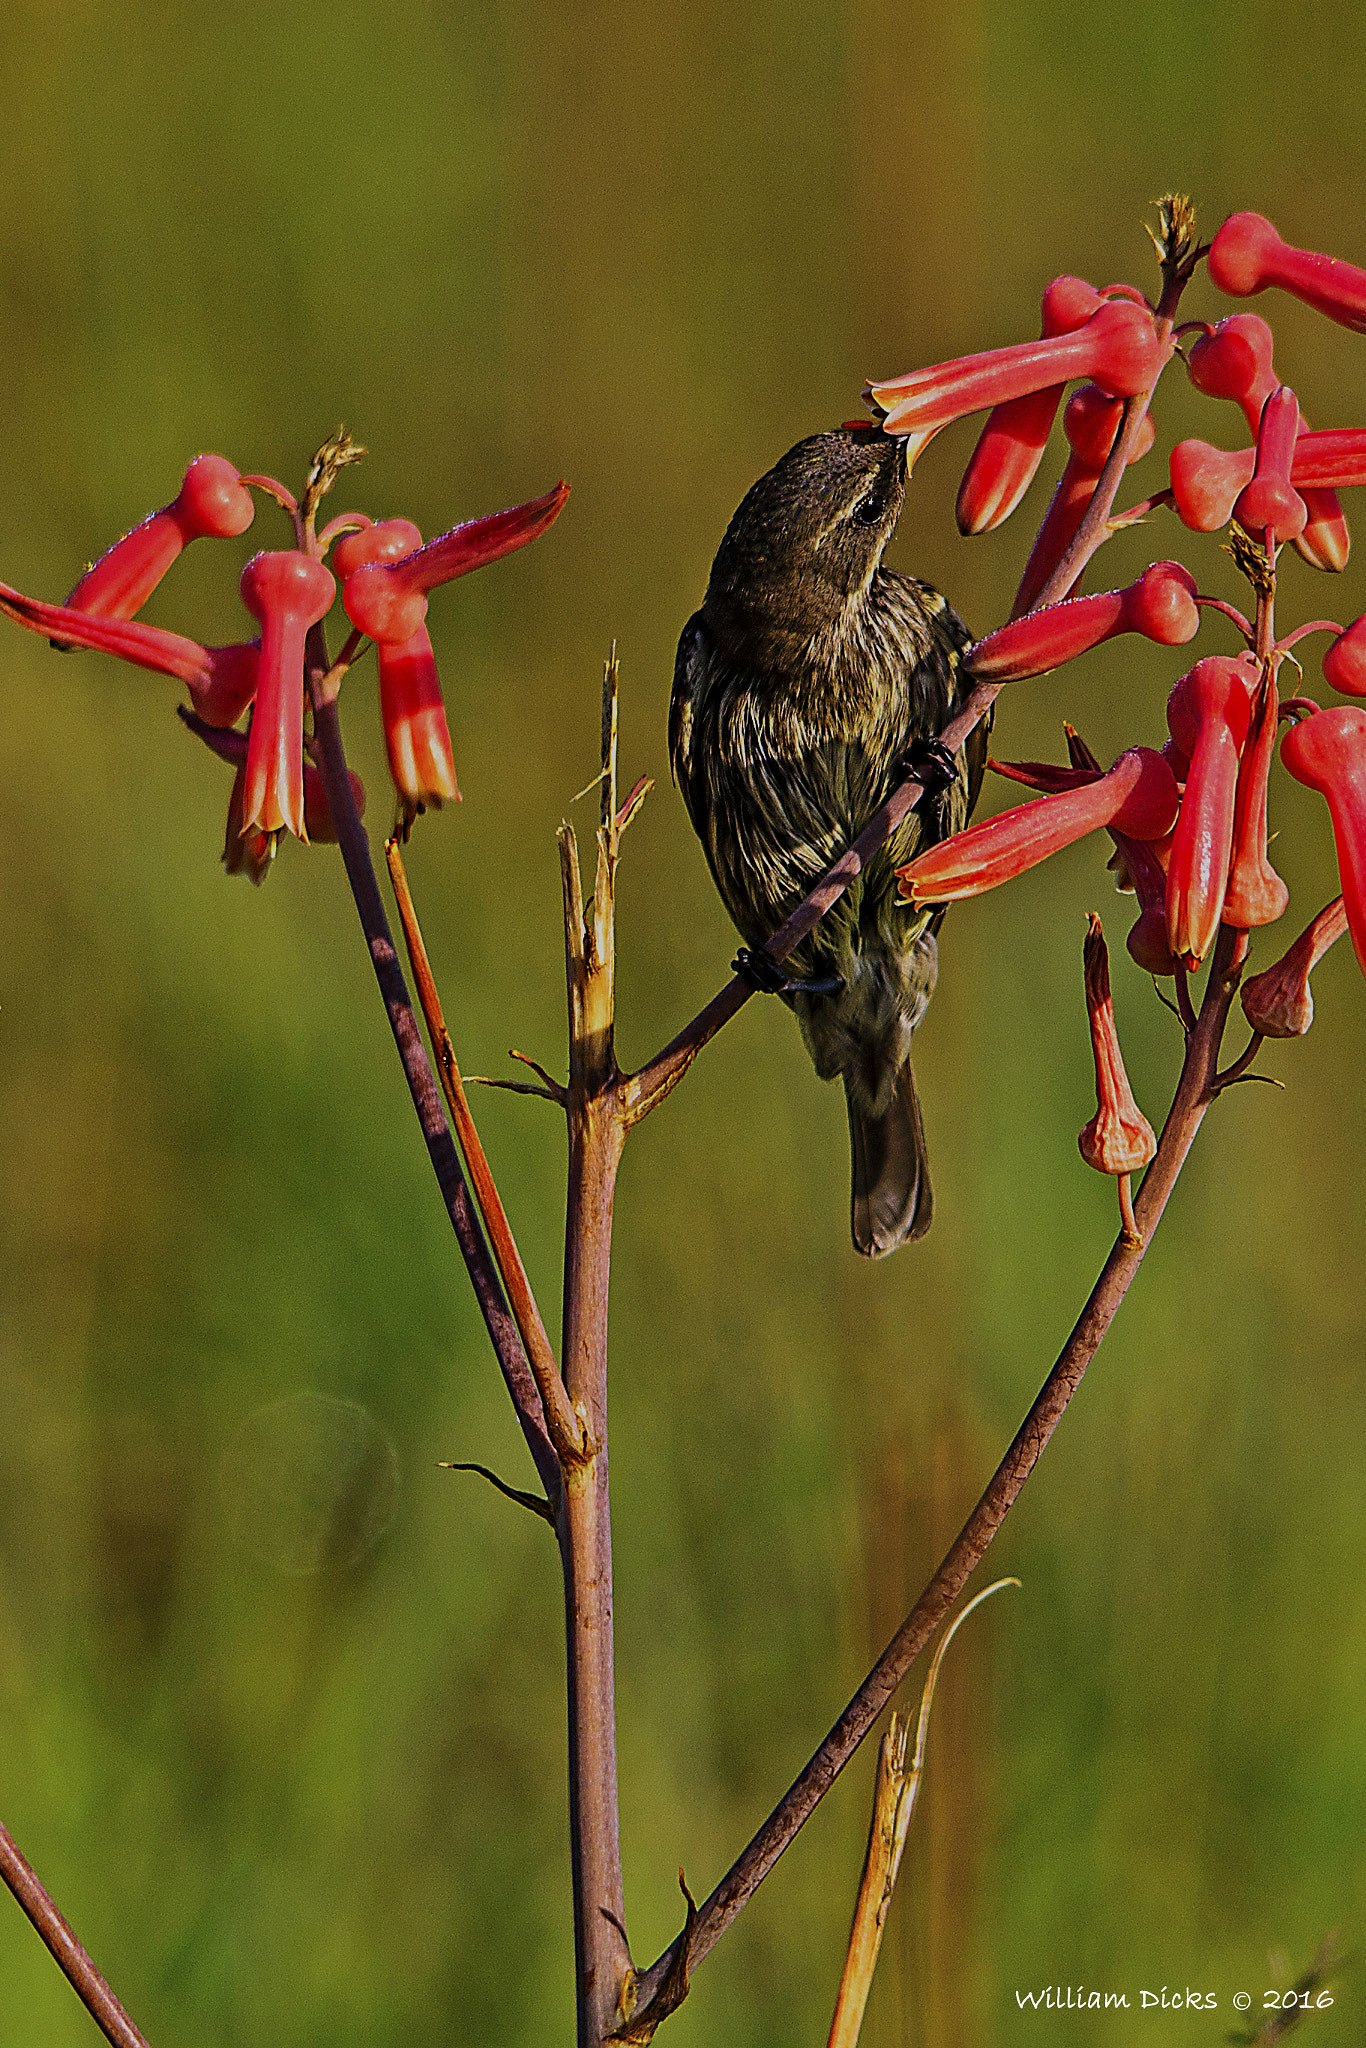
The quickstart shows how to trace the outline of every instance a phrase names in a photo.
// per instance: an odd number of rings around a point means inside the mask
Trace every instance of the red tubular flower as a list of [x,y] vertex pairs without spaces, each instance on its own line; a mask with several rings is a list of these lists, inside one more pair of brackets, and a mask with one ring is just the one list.
[[1224,903],[1231,855],[1239,757],[1249,727],[1253,691],[1260,683],[1259,669],[1250,656],[1206,658],[1180,679],[1169,698],[1168,717],[1176,742],[1191,762],[1167,867],[1166,905],[1168,940],[1172,954],[1194,968],[1204,958],[1217,930]]
[[1151,387],[1172,345],[1159,342],[1149,310],[1126,300],[1108,300],[1073,333],[961,358],[870,386],[869,397],[886,412],[882,430],[894,434],[935,429],[969,413],[1079,378],[1090,379],[1111,397],[1131,397]]
[[1128,588],[1070,599],[1016,618],[973,645],[965,664],[977,680],[1000,682],[1043,674],[1119,633],[1138,632],[1163,645],[1183,645],[1197,634],[1200,615],[1195,600],[1197,584],[1182,564],[1166,561],[1154,563]]
[[1317,963],[1348,928],[1343,898],[1339,896],[1321,910],[1274,966],[1244,983],[1240,992],[1243,1008],[1252,1028],[1265,1037],[1290,1037],[1302,1035],[1311,1027],[1314,1011],[1310,976]]
[[1223,921],[1244,931],[1276,922],[1289,906],[1289,889],[1270,865],[1267,847],[1267,807],[1269,774],[1276,747],[1279,710],[1277,687],[1273,677],[1266,677],[1254,714],[1248,742],[1239,768],[1229,877],[1222,913]]
[[254,517],[254,500],[237,472],[224,458],[206,453],[189,464],[178,497],[120,539],[82,577],[66,601],[70,608],[95,616],[127,620],[140,609],[185,546],[198,537],[235,538],[248,529]]
[[1366,331],[1366,271],[1339,259],[1295,248],[1284,242],[1270,221],[1257,213],[1245,212],[1232,215],[1221,227],[1209,251],[1208,266],[1212,282],[1228,295],[1246,297],[1273,286],[1284,289],[1335,321],[1358,331]]
[[236,771],[230,796],[222,857],[226,873],[230,876],[245,874],[256,887],[260,887],[269,871],[275,855],[277,835],[273,832],[243,825],[246,772],[244,765]]
[[[1069,457],[1034,543],[1013,605],[1013,617],[1030,609],[1072,541],[1090,503],[1118,432],[1124,410],[1122,401],[1110,398],[1095,385],[1086,385],[1073,394],[1064,411],[1063,429],[1069,444]],[[1151,419],[1145,416],[1129,460],[1133,463],[1147,454],[1153,445],[1155,430]]]
[[942,842],[897,871],[899,896],[919,904],[955,901],[979,895],[1020,874],[1091,831],[1113,825],[1137,839],[1154,839],[1167,832],[1177,814],[1177,789],[1169,770],[1155,750],[1139,747],[1122,754],[1108,773],[1087,783],[1003,812]]
[[1366,615],[1362,616],[1332,642],[1322,658],[1323,675],[1333,689],[1347,695],[1366,698]]
[[275,831],[286,825],[297,837],[306,838],[303,804],[303,709],[305,640],[309,628],[327,614],[335,594],[335,579],[322,563],[297,551],[259,553],[247,563],[239,583],[244,603],[263,626],[258,685],[246,760],[243,827]]
[[224,727],[234,724],[255,696],[259,643],[236,644],[210,649],[179,634],[135,622],[102,618],[30,598],[0,583],[0,613],[68,648],[77,646],[102,651],[156,673],[170,675],[187,684],[195,710],[210,724]]
[[1282,384],[1266,400],[1260,424],[1254,475],[1235,500],[1234,516],[1247,532],[1259,535],[1265,533],[1280,544],[1303,532],[1308,510],[1290,480],[1299,428],[1299,408],[1294,392]]
[[[1250,433],[1258,435],[1265,402],[1277,385],[1272,360],[1274,342],[1271,329],[1259,316],[1246,313],[1228,316],[1192,345],[1186,363],[1191,382],[1206,395],[1230,399],[1241,405]],[[1350,553],[1350,535],[1337,496],[1331,489],[1306,489],[1303,494],[1308,517],[1304,531],[1292,539],[1297,552],[1313,566],[1326,571],[1344,570]],[[1299,422],[1301,434],[1310,431],[1302,413]]]
[[[1015,510],[1037,473],[1065,386],[1059,383],[994,407],[965,472],[958,494],[956,512],[960,533],[969,537],[997,529]],[[1103,302],[1100,294],[1084,280],[1065,275],[1053,280],[1042,295],[1042,337],[1048,338],[1077,330]]]
[[[1176,444],[1170,456],[1170,480],[1177,512],[1188,529],[1212,532],[1228,522],[1238,495],[1254,474],[1256,450],[1224,451],[1194,437]],[[1366,433],[1361,430],[1333,430],[1299,434],[1289,481],[1298,489],[1310,484],[1343,487],[1366,484]]]
[[1078,1135],[1079,1150],[1086,1163],[1104,1174],[1118,1176],[1142,1169],[1154,1156],[1158,1145],[1153,1129],[1136,1104],[1123,1063],[1116,1030],[1109,977],[1108,954],[1100,919],[1091,913],[1084,948],[1085,988],[1097,1087],[1098,1110]]
[[1294,778],[1325,795],[1330,810],[1347,923],[1358,959],[1366,973],[1366,710],[1351,705],[1320,710],[1291,728],[1282,740],[1281,759]]
[[[196,727],[197,735],[218,757],[236,768],[230,802],[223,860],[229,874],[246,873],[258,887],[263,880],[275,855],[276,834],[257,827],[242,829],[249,737],[245,732],[218,729],[208,734]],[[338,837],[321,773],[307,760],[303,770],[303,795],[306,836],[309,843],[336,843]],[[364,782],[354,770],[348,770],[352,796],[359,816],[363,818],[366,806]]]
[[[407,815],[460,798],[448,724],[430,637],[424,622],[406,641],[377,640],[381,711],[391,775]],[[338,574],[347,580],[370,563],[403,560],[421,546],[421,533],[411,521],[396,519],[373,525],[338,542],[333,559]],[[343,603],[350,584],[343,581]]]
[[344,605],[353,625],[374,640],[399,645],[411,641],[426,617],[427,592],[525,545],[545,531],[559,515],[570,491],[563,481],[543,497],[514,508],[464,523],[393,562],[371,562],[354,570],[345,580]]

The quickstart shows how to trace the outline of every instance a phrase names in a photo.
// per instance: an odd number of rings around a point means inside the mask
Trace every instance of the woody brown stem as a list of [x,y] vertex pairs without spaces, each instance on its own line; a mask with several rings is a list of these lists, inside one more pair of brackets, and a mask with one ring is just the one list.
[[559,834],[564,902],[569,1030],[568,1128],[569,1162],[564,1283],[563,1370],[569,1397],[584,1427],[585,1455],[565,1470],[558,1527],[565,1585],[568,1685],[570,1799],[579,2048],[598,2048],[622,2018],[631,1974],[620,1858],[613,1667],[612,1574],[607,1422],[608,1301],[614,1189],[626,1128],[614,1048],[614,884],[620,828],[616,813],[616,656],[604,673],[600,813],[591,914],[585,917],[576,837],[567,823]]
[[[474,1210],[411,1003],[378,888],[366,835],[352,793],[335,701],[314,701],[314,733],[318,760],[347,875],[393,1035],[439,1189],[521,1427],[548,1498],[554,1499],[559,1486],[559,1466],[545,1427],[541,1401],[517,1327],[510,1312]],[[327,674],[329,667],[319,628],[313,628],[309,640],[309,687]]]
[[90,2014],[114,2048],[148,2048],[148,2044],[107,1983],[4,1826],[0,1824],[0,1875]]
[[[1120,1233],[1066,1345],[973,1512],[904,1623],[804,1769],[699,1910],[690,1930],[686,1960],[689,1970],[704,1957],[753,1894],[856,1751],[988,1549],[1057,1426],[1135,1276],[1210,1102],[1215,1098],[1219,1048],[1238,982],[1238,933],[1221,929],[1199,1018],[1188,1037],[1181,1075],[1156,1153],[1134,1202],[1139,1241]],[[637,2023],[665,1984],[680,1972],[680,1936],[638,1981]]]

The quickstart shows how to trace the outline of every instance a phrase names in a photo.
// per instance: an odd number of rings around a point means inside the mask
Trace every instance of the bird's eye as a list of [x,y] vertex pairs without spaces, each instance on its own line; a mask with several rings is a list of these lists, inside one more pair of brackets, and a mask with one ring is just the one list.
[[886,509],[886,495],[882,486],[875,486],[854,504],[851,516],[854,522],[866,526],[875,526],[880,524]]

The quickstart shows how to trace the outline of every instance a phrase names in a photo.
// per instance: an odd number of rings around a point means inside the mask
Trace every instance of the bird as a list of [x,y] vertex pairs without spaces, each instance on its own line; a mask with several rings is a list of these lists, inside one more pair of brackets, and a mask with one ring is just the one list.
[[[963,660],[973,641],[967,627],[933,586],[887,567],[882,559],[902,511],[908,480],[906,443],[873,423],[851,422],[797,442],[744,496],[716,553],[703,603],[683,627],[676,658],[668,725],[672,770],[723,903],[744,941],[734,966],[752,985],[779,994],[794,1012],[820,1079],[843,1081],[851,1142],[851,1231],[855,1250],[874,1259],[924,1235],[934,1213],[922,1118],[911,1063],[911,1043],[936,984],[942,907],[913,905],[898,898],[894,870],[966,823],[978,796],[986,760],[988,721],[979,722],[955,756],[937,740],[972,688]],[[780,964],[763,945],[912,772],[925,783],[924,795],[837,903]]]

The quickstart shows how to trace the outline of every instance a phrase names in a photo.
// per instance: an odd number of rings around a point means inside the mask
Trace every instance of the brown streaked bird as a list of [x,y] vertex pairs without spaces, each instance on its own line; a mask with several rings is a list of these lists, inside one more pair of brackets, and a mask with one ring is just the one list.
[[[855,1249],[876,1258],[928,1230],[933,1206],[910,1044],[936,984],[939,911],[899,901],[894,870],[965,823],[977,798],[987,755],[985,721],[953,758],[935,741],[969,693],[960,661],[972,638],[937,590],[882,565],[907,490],[905,444],[874,427],[851,424],[797,443],[744,497],[716,554],[704,603],[682,630],[669,715],[673,771],[724,904],[747,943],[735,964],[755,985],[780,993],[795,1013],[819,1076],[844,1081],[852,1151],[851,1225]],[[835,907],[779,966],[761,948],[769,938],[910,772],[923,773],[927,792]]]

